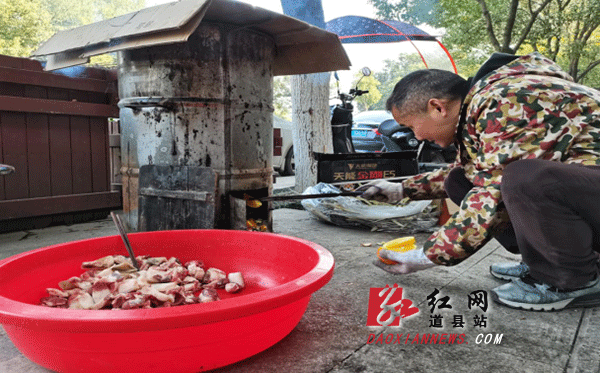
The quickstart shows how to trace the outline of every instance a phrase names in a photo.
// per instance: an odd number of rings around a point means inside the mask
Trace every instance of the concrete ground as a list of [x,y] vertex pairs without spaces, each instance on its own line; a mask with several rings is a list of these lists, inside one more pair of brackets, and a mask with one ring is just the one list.
[[[499,261],[518,260],[517,256],[505,252],[496,241],[492,241],[468,260],[454,267],[439,267],[403,276],[394,276],[372,266],[377,244],[394,238],[399,235],[338,227],[319,222],[304,210],[283,208],[273,211],[275,233],[307,239],[323,246],[332,253],[336,261],[334,276],[330,282],[313,295],[304,317],[293,331],[276,345],[253,357],[216,371],[257,373],[268,372],[312,373],[319,372],[415,372],[600,372],[600,308],[567,310],[549,313],[519,311],[494,304],[488,296],[488,308],[483,312],[484,303],[470,304],[469,295],[480,290],[487,291],[503,283],[489,276],[489,264]],[[110,218],[100,221],[28,231],[0,234],[0,258],[57,243],[115,234],[115,229]],[[395,284],[403,289],[403,298],[412,301],[419,312],[402,320],[400,326],[366,326],[369,313],[369,293],[371,288],[381,288]],[[0,329],[0,373],[40,373],[49,371],[27,360]],[[437,335],[444,343],[422,344],[424,334],[430,339]],[[428,297],[438,289],[434,313],[430,308]],[[417,234],[417,241],[422,244],[427,234]],[[444,308],[443,297],[452,308]],[[381,299],[374,299],[374,306],[381,304]],[[375,317],[376,309],[371,309],[371,317]]]

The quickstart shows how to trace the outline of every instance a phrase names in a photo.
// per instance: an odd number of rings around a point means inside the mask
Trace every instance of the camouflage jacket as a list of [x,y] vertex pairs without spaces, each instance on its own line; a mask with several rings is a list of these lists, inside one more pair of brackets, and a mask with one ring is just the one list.
[[405,195],[413,199],[445,198],[444,178],[452,167],[460,166],[464,168],[466,177],[474,184],[474,188],[464,198],[458,211],[435,233],[428,238],[423,248],[429,259],[438,264],[455,265],[476,251],[491,239],[493,233],[508,221],[508,216],[501,203],[500,185],[504,168],[511,162],[522,159],[537,158],[567,163],[577,163],[587,165],[600,165],[600,92],[573,82],[572,78],[558,67],[555,63],[539,54],[535,53],[520,57],[490,72],[472,86],[463,103],[463,115],[458,127],[457,138],[460,142],[458,159],[451,167],[415,176],[403,181]]

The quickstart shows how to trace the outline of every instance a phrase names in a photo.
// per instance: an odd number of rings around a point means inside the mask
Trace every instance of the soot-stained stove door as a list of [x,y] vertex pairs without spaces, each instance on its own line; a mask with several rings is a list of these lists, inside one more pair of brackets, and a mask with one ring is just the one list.
[[202,167],[145,165],[139,168],[139,202],[138,211],[140,231],[151,231],[181,229],[210,229],[215,227],[215,193],[217,186],[217,177],[214,169]]

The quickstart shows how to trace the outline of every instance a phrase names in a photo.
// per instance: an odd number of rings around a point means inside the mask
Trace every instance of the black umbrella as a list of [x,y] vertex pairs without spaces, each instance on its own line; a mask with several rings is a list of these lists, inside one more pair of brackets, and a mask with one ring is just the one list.
[[332,20],[326,23],[326,30],[336,34],[342,43],[379,43],[408,41],[415,47],[426,67],[428,67],[423,55],[412,41],[433,41],[438,43],[449,57],[455,72],[457,72],[456,66],[449,52],[437,38],[412,25],[403,22],[392,20],[377,20],[360,16],[344,16]]

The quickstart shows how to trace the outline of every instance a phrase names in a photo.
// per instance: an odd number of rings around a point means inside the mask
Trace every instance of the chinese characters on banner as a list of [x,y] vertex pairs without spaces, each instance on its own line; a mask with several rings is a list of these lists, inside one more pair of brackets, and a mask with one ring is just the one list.
[[396,173],[393,169],[389,171],[362,171],[334,172],[333,177],[333,182],[342,181],[367,180],[373,179],[390,178],[396,177]]

